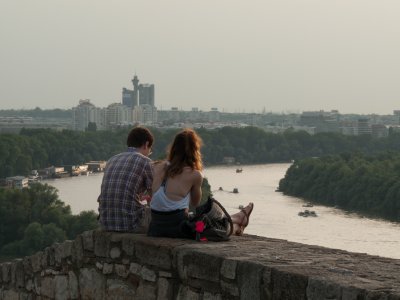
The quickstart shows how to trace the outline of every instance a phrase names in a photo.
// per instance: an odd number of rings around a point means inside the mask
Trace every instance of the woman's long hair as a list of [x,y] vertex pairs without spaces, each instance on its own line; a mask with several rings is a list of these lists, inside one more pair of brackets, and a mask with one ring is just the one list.
[[202,158],[200,150],[202,143],[201,138],[197,135],[195,131],[191,129],[185,129],[176,135],[172,144],[170,147],[168,155],[168,160],[170,163],[167,169],[165,174],[166,178],[181,174],[185,165],[193,169],[191,170],[202,170]]

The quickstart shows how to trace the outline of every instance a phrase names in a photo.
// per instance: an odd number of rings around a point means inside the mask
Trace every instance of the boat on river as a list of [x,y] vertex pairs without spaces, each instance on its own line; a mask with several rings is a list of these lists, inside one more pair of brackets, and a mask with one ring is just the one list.
[[243,169],[241,168],[237,168],[236,171],[236,173],[242,173]]
[[304,217],[317,217],[317,215],[315,211],[305,210],[300,212],[299,211],[298,215]]

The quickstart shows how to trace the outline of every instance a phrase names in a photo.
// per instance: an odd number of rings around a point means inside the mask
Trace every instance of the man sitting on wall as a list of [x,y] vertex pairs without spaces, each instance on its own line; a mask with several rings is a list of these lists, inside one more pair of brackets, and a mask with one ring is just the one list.
[[101,228],[108,231],[146,233],[148,223],[146,220],[148,217],[144,206],[140,202],[146,192],[151,193],[153,174],[151,162],[149,157],[154,139],[152,134],[148,129],[141,127],[135,127],[130,132],[127,139],[127,151],[116,155],[109,159],[106,165],[105,171],[101,187],[101,192],[98,198],[99,206],[99,220]]

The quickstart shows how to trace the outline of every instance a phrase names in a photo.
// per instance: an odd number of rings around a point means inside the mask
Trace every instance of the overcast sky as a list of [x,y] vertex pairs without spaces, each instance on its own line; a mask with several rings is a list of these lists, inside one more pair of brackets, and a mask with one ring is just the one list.
[[77,105],[79,100],[89,98],[95,106],[104,107],[113,102],[121,102],[122,87],[132,88],[131,80],[136,71],[141,83],[155,83],[156,101],[158,109],[169,109],[172,105],[184,109],[195,107],[205,110],[215,107],[225,111],[259,112],[263,110],[275,112],[299,112],[307,110],[326,110],[337,109],[342,113],[368,113],[391,114],[394,109],[400,109],[400,0],[284,0],[268,1],[204,0],[200,1],[180,0],[156,1],[110,0],[0,0],[0,109],[18,108],[70,108]]

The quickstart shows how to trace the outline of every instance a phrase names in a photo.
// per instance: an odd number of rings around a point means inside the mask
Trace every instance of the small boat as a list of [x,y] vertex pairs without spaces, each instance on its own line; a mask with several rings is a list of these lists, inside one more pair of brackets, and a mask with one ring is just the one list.
[[220,186],[218,190],[220,191],[223,191],[223,188],[221,187]]
[[236,171],[236,173],[240,173],[244,170],[241,168],[237,168]]
[[243,209],[244,207],[241,203],[239,206],[239,209]]
[[317,217],[317,215],[315,211],[304,210],[304,211],[299,212],[298,215],[304,217]]
[[313,204],[309,202],[306,202],[308,203],[301,205],[304,207],[313,207]]
[[235,193],[239,193],[238,190],[238,188],[234,188],[232,192]]

